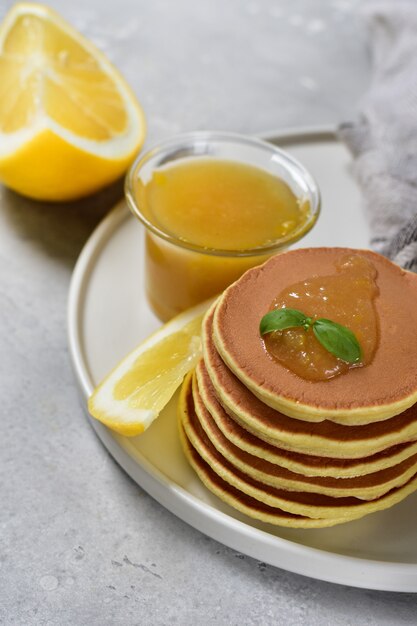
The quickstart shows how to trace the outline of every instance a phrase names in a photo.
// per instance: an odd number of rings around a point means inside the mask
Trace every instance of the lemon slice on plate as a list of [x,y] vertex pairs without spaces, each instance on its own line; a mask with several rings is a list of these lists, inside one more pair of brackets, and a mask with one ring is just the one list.
[[43,5],[19,3],[12,8],[0,25],[0,180],[12,189],[35,199],[62,201],[87,195],[112,182],[123,174],[143,144],[145,133],[145,121],[143,112],[134,95],[123,78],[100,51],[52,10]]
[[126,436],[135,436],[146,430],[169,401],[181,383],[186,373],[194,367],[201,356],[201,323],[209,304],[206,302],[179,315],[163,326],[124,358],[94,391],[88,402],[88,408],[91,415],[113,430]]

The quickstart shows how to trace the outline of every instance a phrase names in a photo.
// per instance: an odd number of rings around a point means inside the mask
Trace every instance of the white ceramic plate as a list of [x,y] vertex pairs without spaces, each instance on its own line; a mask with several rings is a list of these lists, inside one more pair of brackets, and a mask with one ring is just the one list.
[[[310,530],[284,529],[250,520],[223,503],[204,488],[184,459],[177,436],[174,399],[144,436],[130,439],[114,434],[96,421],[91,422],[97,434],[110,453],[131,477],[166,508],[202,532],[237,550],[270,564],[318,579],[360,587],[384,590],[417,592],[417,493],[390,510],[368,516],[361,520],[328,529]],[[129,351],[159,325],[145,302],[142,284],[142,229],[122,203],[111,212],[97,228],[83,249],[73,274],[69,299],[69,342],[71,357],[84,405],[95,384]],[[349,173],[349,154],[336,139],[331,129],[308,130],[269,134],[270,139],[288,150],[303,162],[316,178],[322,191],[323,203],[322,214],[315,228],[303,241],[303,246],[329,245],[334,246],[367,247],[368,231],[361,209],[359,192]]]

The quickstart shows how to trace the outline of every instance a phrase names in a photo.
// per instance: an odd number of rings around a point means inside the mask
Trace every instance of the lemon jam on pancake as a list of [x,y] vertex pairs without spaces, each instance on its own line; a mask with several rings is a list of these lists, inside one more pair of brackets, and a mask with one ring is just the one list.
[[[417,371],[415,359],[417,352],[417,275],[402,269],[384,257],[368,250],[355,250],[344,248],[309,248],[290,251],[277,255],[261,266],[249,271],[223,293],[215,310],[213,332],[215,346],[226,365],[262,402],[291,417],[312,422],[328,419],[341,424],[356,425],[385,420],[404,411],[417,402]],[[313,276],[327,276],[333,273],[335,265],[348,255],[358,255],[370,261],[377,271],[376,281],[379,293],[374,302],[379,321],[379,345],[371,362],[365,367],[353,368],[343,375],[328,380],[308,381],[296,375],[267,354],[259,333],[259,324],[276,295],[291,285],[307,280]]]
[[263,339],[267,352],[275,359],[287,368],[306,380],[326,380],[347,372],[352,368],[365,366],[372,361],[378,344],[379,326],[374,300],[378,293],[378,288],[375,280],[377,273],[375,267],[370,260],[360,255],[348,255],[335,263],[336,273],[324,276],[314,276],[286,287],[273,301],[271,309],[298,309],[311,319],[325,318],[344,326],[353,332],[361,347],[361,359],[357,362],[347,362],[331,354],[317,339],[312,328],[294,327],[266,334]]

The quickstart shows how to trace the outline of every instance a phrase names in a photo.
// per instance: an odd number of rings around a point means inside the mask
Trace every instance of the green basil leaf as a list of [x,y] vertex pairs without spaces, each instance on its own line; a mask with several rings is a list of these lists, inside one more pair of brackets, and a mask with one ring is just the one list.
[[360,345],[353,332],[347,328],[330,320],[321,318],[316,320],[313,324],[313,331],[316,337],[323,347],[335,356],[349,363],[354,363],[359,361],[362,355]]
[[293,309],[284,308],[282,309],[276,309],[269,312],[261,318],[260,327],[260,334],[263,335],[273,331],[282,330],[293,327],[301,327],[305,325],[307,321],[306,315],[300,311]]

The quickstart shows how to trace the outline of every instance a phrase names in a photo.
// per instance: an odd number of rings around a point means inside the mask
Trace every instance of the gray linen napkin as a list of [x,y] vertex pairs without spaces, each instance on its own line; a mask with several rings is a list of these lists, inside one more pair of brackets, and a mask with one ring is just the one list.
[[362,4],[362,11],[369,27],[371,51],[373,59],[373,79],[369,91],[363,99],[357,118],[340,126],[339,135],[345,142],[355,158],[353,169],[362,190],[371,229],[371,247],[405,268],[417,272],[417,0],[371,0]]

